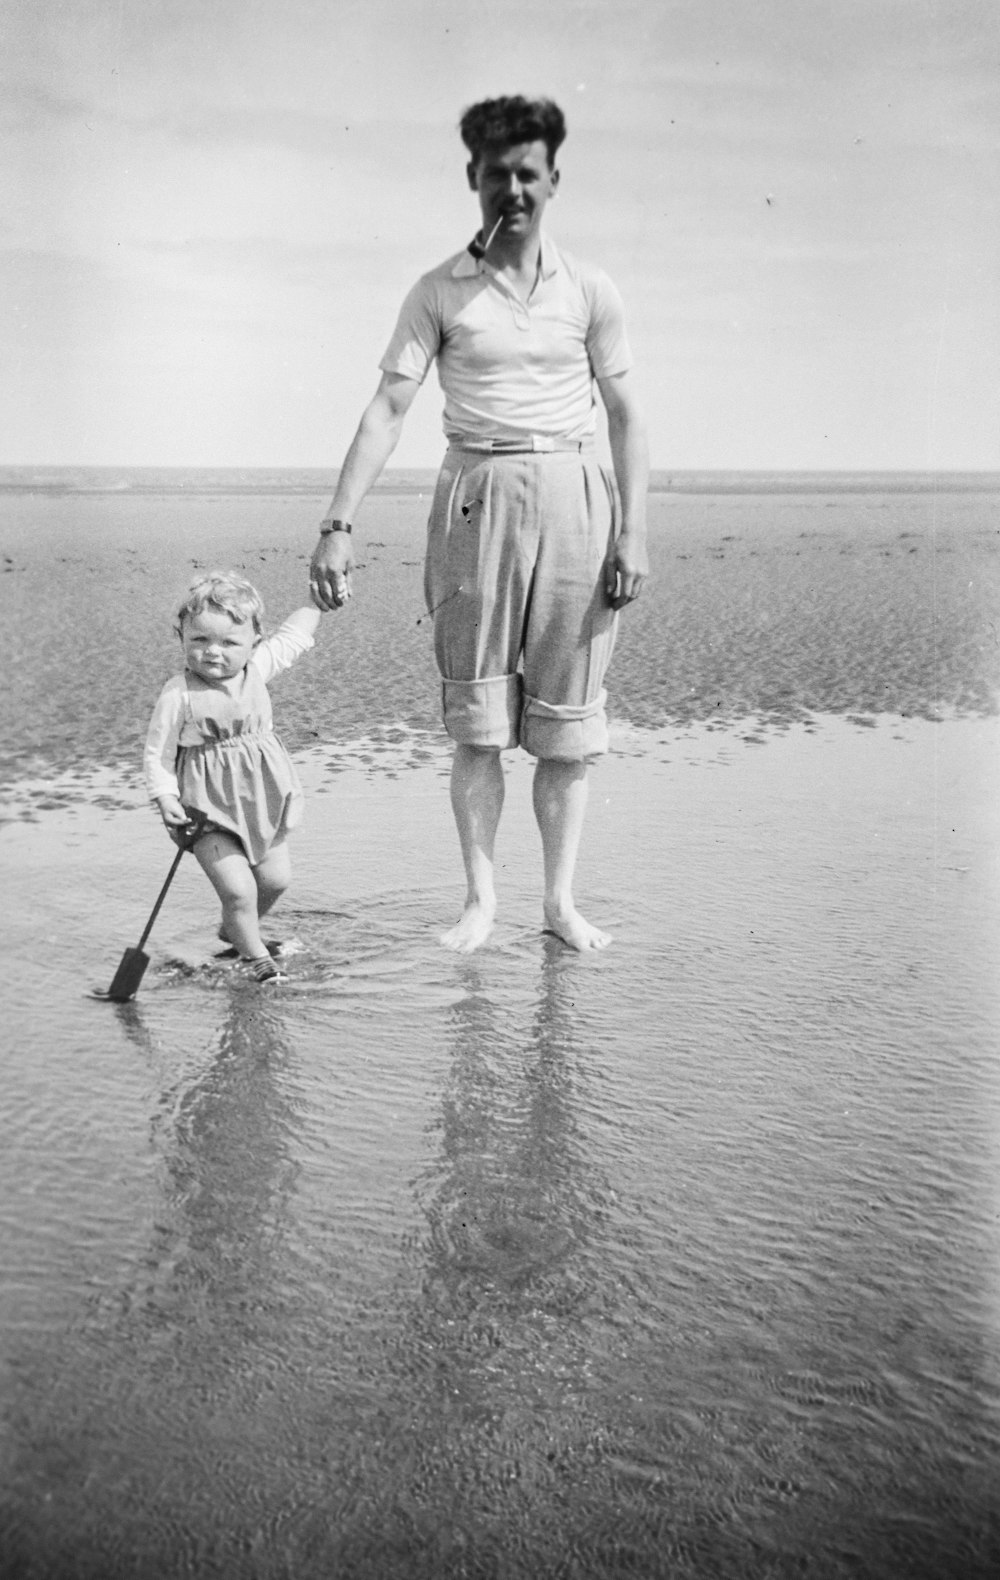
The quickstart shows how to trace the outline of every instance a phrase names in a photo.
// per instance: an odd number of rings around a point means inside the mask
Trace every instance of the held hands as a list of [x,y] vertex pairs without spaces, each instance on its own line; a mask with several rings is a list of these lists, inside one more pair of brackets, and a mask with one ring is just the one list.
[[638,597],[648,572],[648,561],[644,534],[625,529],[612,543],[605,565],[605,590],[611,606],[617,610],[630,603]]
[[310,594],[315,605],[323,611],[340,609],[352,596],[352,572],[354,564],[351,536],[347,533],[338,531],[322,535],[313,554],[310,569]]

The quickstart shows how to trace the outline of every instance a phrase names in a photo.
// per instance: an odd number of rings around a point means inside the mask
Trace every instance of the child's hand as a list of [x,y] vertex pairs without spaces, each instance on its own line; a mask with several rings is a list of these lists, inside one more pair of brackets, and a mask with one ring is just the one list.
[[188,822],[188,815],[178,797],[165,795],[158,798],[158,806],[163,823],[170,831]]
[[190,850],[200,836],[208,820],[204,813],[193,809],[186,809],[177,797],[163,796],[158,799],[160,814],[171,838],[181,849]]

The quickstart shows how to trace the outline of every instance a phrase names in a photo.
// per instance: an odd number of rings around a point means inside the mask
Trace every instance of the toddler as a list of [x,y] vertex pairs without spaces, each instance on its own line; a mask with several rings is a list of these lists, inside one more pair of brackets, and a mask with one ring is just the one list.
[[219,896],[222,907],[221,939],[233,946],[260,982],[282,977],[261,937],[260,921],[288,887],[291,875],[286,836],[301,820],[303,794],[291,758],[273,730],[267,682],[311,648],[321,613],[312,606],[297,608],[270,638],[261,638],[263,601],[251,583],[231,572],[214,572],[193,582],[178,611],[176,628],[183,647],[185,670],[168,681],[154,708],[146,740],[144,770],[147,789],[172,837],[178,840],[196,812],[208,819],[194,837],[193,851]]

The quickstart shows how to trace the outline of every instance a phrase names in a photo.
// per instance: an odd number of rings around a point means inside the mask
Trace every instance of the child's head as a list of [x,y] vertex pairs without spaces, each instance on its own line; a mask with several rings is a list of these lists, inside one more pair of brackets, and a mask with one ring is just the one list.
[[225,571],[214,571],[193,581],[177,611],[176,631],[182,638],[185,619],[198,614],[207,609],[228,614],[237,623],[251,621],[255,635],[259,638],[262,632],[264,605],[261,596],[249,581],[233,572]]
[[182,643],[188,668],[206,680],[231,679],[245,666],[260,636],[264,606],[258,591],[245,579],[231,572],[213,572],[192,584],[178,610],[176,628]]

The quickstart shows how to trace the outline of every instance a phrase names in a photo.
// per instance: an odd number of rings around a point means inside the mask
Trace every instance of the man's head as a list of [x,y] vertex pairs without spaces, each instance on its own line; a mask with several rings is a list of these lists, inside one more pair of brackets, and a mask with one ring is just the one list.
[[557,152],[566,136],[565,118],[559,107],[547,98],[530,99],[517,95],[482,101],[466,109],[459,122],[462,139],[470,154],[470,165],[477,165],[485,147],[504,147],[541,141],[545,143],[549,168],[553,170]]
[[469,184],[479,197],[484,244],[499,221],[504,237],[524,243],[537,235],[547,202],[557,189],[560,174],[555,168],[555,155],[565,136],[565,121],[560,108],[548,99],[531,100],[516,96],[484,101],[467,109],[460,122],[461,134],[471,156],[467,168]]

